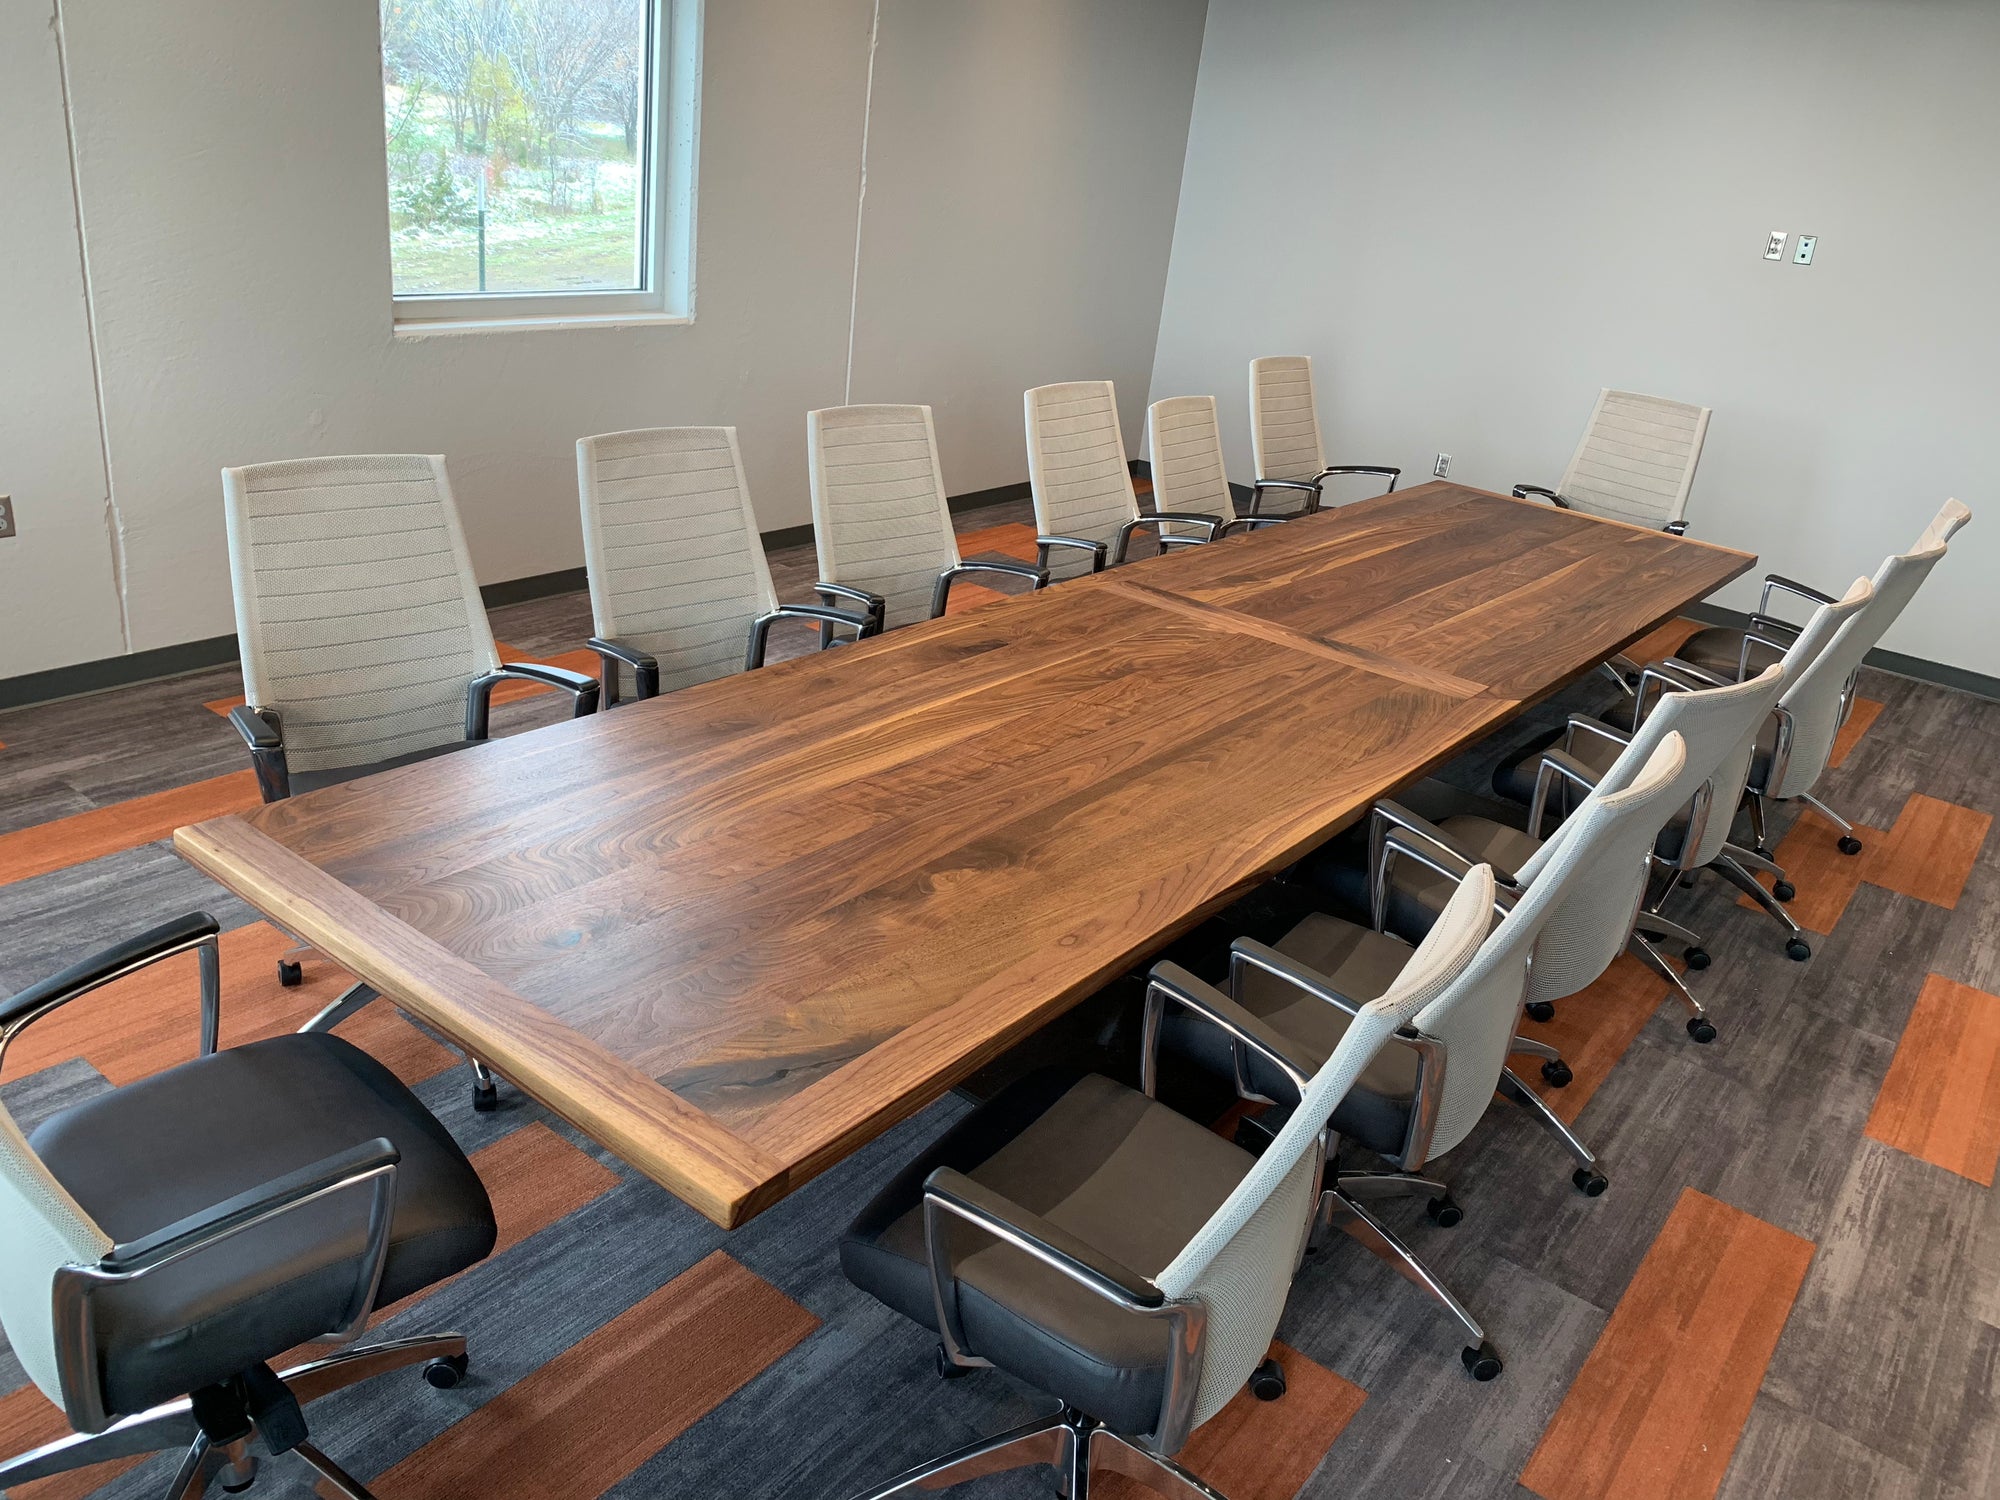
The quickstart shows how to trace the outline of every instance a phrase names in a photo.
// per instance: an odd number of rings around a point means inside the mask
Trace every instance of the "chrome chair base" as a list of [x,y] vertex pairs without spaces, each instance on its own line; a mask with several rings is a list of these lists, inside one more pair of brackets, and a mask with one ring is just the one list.
[[[73,1434],[0,1464],[0,1490],[112,1460],[184,1448],[184,1459],[165,1491],[165,1500],[202,1500],[212,1480],[222,1479],[224,1489],[239,1490],[253,1479],[259,1460],[248,1441],[221,1446],[213,1445],[197,1424],[188,1399],[183,1398],[124,1419],[99,1434]],[[315,1399],[393,1370],[440,1361],[463,1361],[466,1339],[456,1332],[411,1337],[349,1349],[277,1373],[303,1408]],[[310,1443],[301,1443],[292,1450],[345,1500],[372,1500],[368,1492]]]
[[1134,1443],[1074,1408],[1067,1408],[991,1438],[983,1439],[913,1469],[855,1499],[882,1500],[911,1491],[933,1492],[987,1475],[1039,1465],[1054,1467],[1061,1482],[1059,1493],[1067,1500],[1089,1500],[1093,1472],[1122,1475],[1174,1500],[1228,1500],[1224,1495],[1166,1456]]

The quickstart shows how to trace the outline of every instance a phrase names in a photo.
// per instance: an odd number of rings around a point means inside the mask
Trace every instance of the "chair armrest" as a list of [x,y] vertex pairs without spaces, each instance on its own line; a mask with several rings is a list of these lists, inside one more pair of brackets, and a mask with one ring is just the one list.
[[1679,658],[1670,658],[1649,665],[1661,675],[1663,681],[1678,679],[1681,689],[1698,691],[1704,688],[1734,685],[1730,679]]
[[1829,595],[1804,584],[1777,574],[1770,574],[1765,577],[1760,597],[1759,614],[1769,615],[1770,611],[1771,597],[1774,591],[1790,593],[1811,603],[1816,606],[1837,603],[1836,599]]
[[1149,527],[1156,529],[1163,550],[1171,540],[1158,530],[1164,524],[1185,524],[1205,527],[1208,535],[1200,540],[1213,540],[1226,523],[1223,517],[1194,513],[1177,513],[1155,512],[1135,517],[1123,524],[1118,532],[1112,553],[1112,564],[1123,563],[1126,559],[1131,537],[1136,530]]
[[[1253,1091],[1243,1066],[1242,1051],[1246,1047],[1282,1073],[1302,1098],[1310,1075],[1287,1052],[1285,1039],[1229,996],[1173,962],[1162,961],[1151,969],[1143,1017],[1141,1047],[1141,1088],[1150,1098],[1156,1093],[1158,1045],[1168,1000],[1194,1013],[1229,1036],[1237,1091],[1241,1098],[1264,1098]],[[1318,976],[1300,967],[1307,981],[1317,982]],[[1281,963],[1291,965],[1293,961],[1276,954]],[[1237,964],[1232,954],[1232,975]]]
[[496,685],[505,680],[533,681],[571,693],[573,702],[572,718],[582,718],[596,712],[600,702],[600,685],[597,679],[568,669],[540,663],[503,663],[498,670],[475,677],[468,686],[466,739],[475,743],[489,738],[491,693]]
[[290,795],[288,770],[280,715],[275,710],[261,709],[243,703],[230,710],[229,721],[243,739],[250,752],[262,799],[266,804],[284,800]]
[[67,1003],[137,971],[194,949],[199,953],[201,994],[200,1050],[204,1056],[217,1050],[219,1030],[219,923],[212,915],[198,910],[148,930],[85,959],[0,1002],[0,1064],[6,1048],[27,1026]]
[[617,664],[622,663],[633,668],[635,677],[635,701],[644,701],[659,695],[659,665],[654,656],[618,639],[593,636],[587,642],[588,647],[599,655],[601,664],[601,687],[600,706],[606,708],[615,707],[620,700]]
[[1403,471],[1399,467],[1367,464],[1351,464],[1347,465],[1331,465],[1323,469],[1317,477],[1322,481],[1328,477],[1350,475],[1371,475],[1388,478],[1390,482],[1385,493],[1394,491]]
[[937,1292],[956,1270],[949,1246],[938,1242],[935,1215],[939,1210],[970,1224],[1028,1254],[1106,1300],[1137,1312],[1161,1309],[1168,1299],[1152,1281],[1075,1235],[955,1169],[940,1166],[925,1180],[926,1235]]
[[1033,591],[1047,586],[1049,579],[1047,569],[1037,565],[1015,562],[994,562],[976,561],[959,563],[940,572],[934,587],[931,618],[939,618],[945,613],[951,588],[956,579],[969,573],[982,572],[1030,580]]
[[1307,498],[1298,511],[1284,513],[1287,519],[1297,516],[1313,514],[1318,510],[1323,491],[1321,482],[1271,479],[1260,479],[1253,482],[1248,511],[1253,517],[1259,514],[1264,491],[1274,489],[1304,492]]
[[1558,783],[1577,787],[1587,793],[1595,789],[1601,777],[1597,772],[1566,751],[1548,749],[1540,757],[1529,815],[1528,833],[1541,840],[1551,793]]
[[1667,522],[1662,528],[1663,531],[1677,537],[1685,536],[1690,523],[1684,519]]
[[816,621],[820,624],[820,650],[833,644],[831,633],[834,628],[845,626],[854,630],[857,641],[877,633],[877,621],[874,615],[810,605],[785,604],[754,619],[750,628],[745,661],[745,670],[760,669],[765,663],[768,635],[772,625],[782,619],[798,619]]
[[1554,490],[1540,486],[1528,484],[1516,484],[1511,491],[1514,498],[1540,498],[1548,501],[1557,507],[1567,509],[1572,508],[1567,501]]
[[1108,545],[1103,542],[1063,535],[1050,534],[1037,537],[1036,542],[1040,564],[1046,570],[1051,549],[1060,547],[1087,551],[1091,553],[1093,559],[1090,571],[1094,573],[1102,571],[1107,563]]
[[1239,529],[1246,530],[1254,530],[1282,524],[1294,518],[1289,513],[1275,515],[1255,515],[1238,517],[1225,521],[1216,534],[1217,539],[1228,536]]
[[1497,883],[1506,888],[1517,885],[1513,873],[1474,854],[1455,841],[1438,826],[1390,799],[1381,799],[1371,809],[1369,839],[1369,894],[1372,924],[1377,932],[1385,931],[1389,889],[1388,872],[1396,856],[1409,857],[1454,881],[1463,880],[1480,862],[1492,865]]
[[1634,731],[1620,730],[1588,715],[1572,714],[1567,721],[1563,745],[1564,751],[1573,753],[1577,734],[1587,734],[1616,745],[1622,748],[1631,742]]
[[[820,579],[814,585],[814,591],[825,600],[845,599],[863,606],[863,610],[874,623],[869,635],[878,634],[886,629],[886,600],[883,596],[864,590]],[[833,626],[822,624],[821,643],[823,648],[831,644],[833,639]]]
[[1770,655],[1762,666],[1767,667],[1775,661],[1781,661],[1802,632],[1802,628],[1769,616],[1753,615],[1739,646],[1738,681],[1748,681],[1752,674],[1752,656],[1760,650]]

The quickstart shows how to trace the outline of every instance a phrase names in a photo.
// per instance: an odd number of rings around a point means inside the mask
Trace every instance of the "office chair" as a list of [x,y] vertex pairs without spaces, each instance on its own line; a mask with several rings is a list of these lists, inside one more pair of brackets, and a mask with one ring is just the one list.
[[1166,514],[1155,489],[1156,514],[1141,513],[1126,456],[1112,382],[1082,381],[1043,386],[1024,391],[1024,412],[1031,491],[1038,532],[1038,557],[1054,578],[1074,577],[1124,562],[1133,533],[1152,527],[1163,551],[1212,539],[1224,530],[1225,519],[1212,513]]
[[[1093,1471],[1118,1473],[1185,1500],[1223,1500],[1219,1493],[1173,1461],[1188,1436],[1245,1387],[1274,1400],[1284,1381],[1266,1356],[1314,1218],[1329,1118],[1387,1040],[1462,979],[1491,923],[1494,886],[1486,871],[1474,871],[1431,933],[1310,1074],[1286,1061],[1255,1022],[1218,993],[1165,965],[1151,995],[1143,1093],[1101,1077],[1046,1072],[1028,1076],[958,1122],[864,1208],[840,1244],[842,1267],[855,1285],[940,1337],[940,1374],[996,1365],[1061,1401],[1060,1411],[915,1468],[864,1496],[864,1500],[942,1488],[976,1475],[1045,1463],[1057,1468],[1071,1500],[1087,1497]],[[1294,1105],[1287,1122],[1258,1158],[1152,1098],[1157,1011],[1169,998],[1262,1058],[1285,1079]]]
[[749,495],[734,427],[689,427],[633,430],[584,438],[577,442],[578,480],[595,635],[589,644],[600,656],[603,706],[620,702],[621,674],[629,671],[639,700],[763,665],[770,627],[783,618],[818,622],[823,650],[838,627],[864,638],[880,628],[874,615],[778,602]]
[[1255,475],[1249,507],[1250,516],[1261,515],[1264,494],[1273,489],[1299,493],[1303,499],[1298,514],[1316,513],[1323,501],[1325,483],[1332,477],[1347,475],[1374,475],[1388,478],[1387,492],[1393,492],[1402,471],[1397,467],[1365,464],[1327,465],[1318,417],[1310,356],[1272,356],[1252,359],[1249,368],[1251,430]]
[[[1697,936],[1665,920],[1662,908],[1680,886],[1680,877],[1709,869],[1749,896],[1786,929],[1786,956],[1802,962],[1811,956],[1811,947],[1780,901],[1791,896],[1784,872],[1762,848],[1750,851],[1730,841],[1741,795],[1729,797],[1740,764],[1733,753],[1716,780],[1717,795],[1700,837],[1686,842],[1676,857],[1659,861],[1674,874],[1648,905],[1644,925],[1656,938],[1671,937],[1686,944],[1684,955],[1691,969],[1706,969],[1711,957]],[[1754,727],[1740,763],[1744,794],[1764,779],[1780,743],[1791,740],[1794,713],[1821,696],[1826,657],[1848,623],[1873,595],[1867,580],[1857,580],[1847,598],[1820,607],[1774,665],[1782,675],[1776,702]],[[1599,774],[1620,755],[1625,734],[1598,721],[1575,715],[1564,729],[1541,737],[1503,759],[1492,782],[1498,794],[1530,809],[1530,819],[1549,809],[1562,813],[1570,785],[1583,785],[1582,777]],[[1731,686],[1736,680],[1705,672],[1678,658],[1648,665],[1641,673],[1633,707],[1635,730],[1650,714],[1670,707],[1666,698],[1652,709],[1654,687],[1666,694]],[[1787,892],[1782,899],[1756,882],[1752,871],[1769,873]],[[1559,740],[1567,771],[1552,773],[1547,763]],[[1657,954],[1639,954],[1658,973]],[[1677,714],[1688,706],[1671,705]]]
[[1686,531],[1685,508],[1703,446],[1712,409],[1624,391],[1602,390],[1582,438],[1555,490],[1529,483],[1513,486],[1515,498],[1542,498],[1559,507],[1683,535]]
[[[1833,740],[1852,709],[1856,675],[1863,658],[1881,639],[1947,551],[1951,538],[1971,519],[1972,511],[1956,499],[1948,499],[1908,553],[1888,556],[1873,576],[1874,598],[1835,648],[1848,666],[1835,702],[1837,715],[1828,726],[1826,686],[1832,679],[1821,677],[1811,701],[1790,705],[1794,730],[1775,750],[1766,774],[1753,779],[1751,807],[1758,855],[1768,858],[1767,801],[1797,799],[1811,806],[1842,831],[1838,846],[1843,854],[1858,855],[1863,847],[1852,824],[1813,792],[1832,751]],[[1828,595],[1773,573],[1765,578],[1758,611],[1747,628],[1715,627],[1696,632],[1679,650],[1677,657],[1714,676],[1734,679],[1746,673],[1754,661],[1787,649],[1802,628],[1772,614],[1773,593],[1785,592],[1822,607],[1834,602]]]
[[[861,605],[881,630],[944,615],[953,583],[970,572],[1025,579],[1036,590],[1048,583],[1048,570],[1019,562],[962,562],[949,513],[931,410],[923,405],[861,405],[808,412],[808,462],[819,576],[815,589],[828,602],[841,598]],[[834,627],[822,626],[823,641]]]
[[[1434,1163],[1471,1135],[1497,1090],[1535,1117],[1574,1157],[1573,1184],[1588,1197],[1599,1196],[1609,1184],[1596,1157],[1507,1066],[1530,987],[1530,965],[1566,976],[1608,963],[1622,945],[1643,894],[1652,841],[1682,785],[1686,748],[1678,735],[1668,735],[1624,786],[1601,785],[1495,895],[1501,918],[1463,978],[1416,1015],[1362,1074],[1331,1117],[1342,1148],[1324,1178],[1318,1233],[1343,1228],[1428,1294],[1461,1325],[1470,1340],[1460,1358],[1476,1379],[1500,1375],[1503,1363],[1481,1323],[1366,1202],[1377,1197],[1424,1195],[1431,1221],[1447,1228],[1462,1216],[1446,1184],[1430,1175]],[[1408,960],[1409,944],[1381,928],[1314,912],[1274,945],[1239,938],[1231,947],[1227,998],[1295,1072],[1306,1073],[1337,1047],[1361,1004],[1385,991]],[[1197,1028],[1182,1028],[1181,1051],[1234,1079],[1239,1096],[1284,1105],[1287,1076],[1256,1052],[1231,1045],[1224,1056]],[[1384,837],[1391,858],[1423,865],[1460,887],[1486,868],[1444,857],[1433,844],[1391,827]],[[1344,1153],[1351,1145],[1382,1159],[1387,1169],[1348,1166]],[[1164,964],[1154,970],[1154,983],[1199,983]],[[1254,1120],[1244,1136],[1266,1127]]]
[[0,1003],[0,1051],[34,1021],[110,982],[177,954],[197,952],[200,966],[200,1052],[196,1060],[63,1109],[26,1136],[0,1107],[0,1325],[29,1378],[66,1416],[75,1434],[0,1463],[0,1489],[112,1459],[182,1449],[165,1500],[199,1500],[211,1479],[232,1492],[251,1484],[262,1453],[296,1453],[336,1495],[367,1500],[367,1492],[309,1440],[303,1405],[386,1371],[418,1365],[432,1386],[455,1386],[467,1368],[464,1337],[448,1332],[355,1346],[275,1372],[269,1363],[304,1342],[357,1339],[372,1313],[458,1273],[490,1254],[497,1230],[486,1189],[449,1134],[385,1067],[338,1037],[297,1033],[218,1051],[220,980],[215,919],[198,912],[140,934]]
[[[1610,888],[1580,890],[1551,918],[1537,951],[1524,1010],[1533,1020],[1552,1020],[1556,1003],[1594,983],[1621,951],[1629,952],[1671,985],[1690,1013],[1685,1029],[1697,1043],[1710,1043],[1717,1034],[1708,1012],[1654,945],[1670,939],[1698,949],[1698,936],[1661,916],[1658,908],[1683,871],[1699,868],[1720,856],[1743,792],[1755,739],[1785,686],[1785,669],[1776,663],[1748,683],[1696,692],[1647,671],[1641,700],[1657,703],[1625,731],[1581,715],[1571,716],[1561,746],[1547,745],[1536,756],[1529,812],[1434,780],[1373,808],[1364,849],[1345,839],[1301,867],[1299,879],[1324,889],[1349,908],[1369,912],[1376,928],[1413,942],[1426,931],[1453,885],[1432,863],[1397,855],[1415,843],[1428,858],[1458,869],[1488,862],[1505,889],[1522,887],[1539,865],[1551,811],[1560,816],[1599,786],[1624,787],[1670,735],[1680,736],[1686,757],[1677,781],[1658,801],[1650,857]],[[1557,1088],[1570,1082],[1570,1069],[1553,1048],[1525,1038],[1518,1048],[1542,1057],[1542,1077]],[[1627,904],[1633,878],[1641,899]],[[1590,761],[1576,752],[1587,744]]]
[[[1287,515],[1237,517],[1224,462],[1215,397],[1191,396],[1163,399],[1148,407],[1148,441],[1155,506],[1161,511],[1217,518],[1223,523],[1212,532],[1217,538],[1239,530],[1261,529],[1291,518]],[[1194,529],[1171,525],[1162,528],[1162,535],[1204,540],[1192,535]]]
[[[374,455],[301,459],[222,470],[228,550],[246,701],[229,716],[248,749],[266,803],[464,749],[488,738],[491,693],[505,679],[533,681],[571,693],[575,718],[596,711],[599,685],[586,675],[543,664],[500,662],[441,455]],[[314,1022],[327,1031],[376,995],[358,985]],[[281,985],[301,984],[303,944],[278,962]],[[497,1097],[484,1064],[474,1060],[476,1102],[491,1109]]]

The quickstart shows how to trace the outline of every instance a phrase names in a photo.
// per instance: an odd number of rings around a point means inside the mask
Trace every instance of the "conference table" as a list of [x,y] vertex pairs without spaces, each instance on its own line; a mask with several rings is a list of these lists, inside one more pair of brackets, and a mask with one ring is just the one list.
[[182,856],[718,1224],[734,1228],[806,1182],[1442,761],[1754,565],[1748,553],[1437,482],[1153,559],[178,831]]

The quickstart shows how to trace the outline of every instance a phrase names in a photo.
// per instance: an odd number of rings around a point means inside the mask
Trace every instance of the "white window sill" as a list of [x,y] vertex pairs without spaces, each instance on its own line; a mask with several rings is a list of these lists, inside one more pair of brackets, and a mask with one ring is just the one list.
[[692,316],[672,313],[622,312],[587,315],[557,315],[501,318],[485,317],[462,319],[419,319],[399,320],[394,323],[394,336],[399,339],[486,333],[515,333],[534,330],[589,329],[692,325]]

